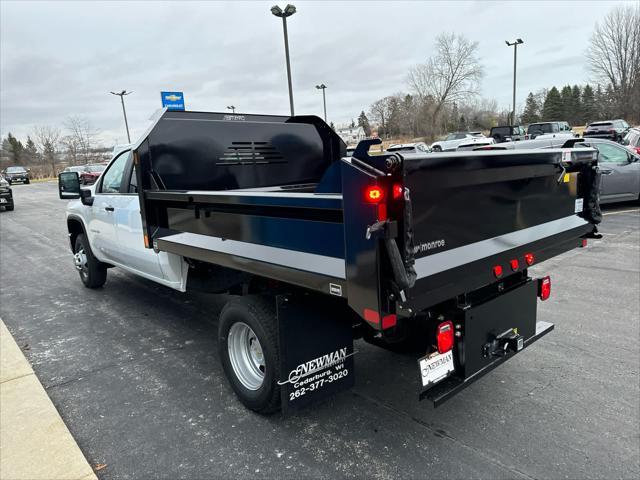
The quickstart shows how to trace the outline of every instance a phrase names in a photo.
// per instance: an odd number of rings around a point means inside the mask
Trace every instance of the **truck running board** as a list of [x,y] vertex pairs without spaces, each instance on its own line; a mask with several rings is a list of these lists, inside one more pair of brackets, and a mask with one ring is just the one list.
[[[439,406],[494,369],[520,352],[510,351],[505,355],[498,358],[493,362],[471,376],[463,380],[453,377],[447,378],[427,391],[423,392],[419,395],[419,400],[429,399],[433,402],[434,408]],[[525,341],[523,350],[550,332],[554,329],[554,324],[542,321],[536,322],[536,334]]]

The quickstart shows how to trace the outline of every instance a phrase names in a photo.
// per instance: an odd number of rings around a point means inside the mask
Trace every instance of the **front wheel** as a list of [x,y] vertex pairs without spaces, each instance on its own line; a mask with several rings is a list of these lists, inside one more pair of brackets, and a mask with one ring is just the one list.
[[436,145],[431,149],[435,152],[441,152],[442,150],[442,148],[441,147]]
[[14,209],[14,204],[9,204],[11,205],[5,205],[5,209],[8,211],[13,211]]
[[223,368],[232,388],[242,403],[248,408],[260,413],[272,413],[280,409],[280,387],[277,382],[279,375],[279,352],[277,336],[277,322],[275,308],[275,299],[267,297],[248,296],[231,300],[223,309],[220,315],[218,333],[218,346]]
[[25,180],[24,184],[25,183],[26,184],[30,184],[30,180],[29,179]]
[[83,284],[88,288],[94,289],[103,286],[106,281],[107,273],[107,268],[105,264],[96,259],[91,250],[89,243],[84,234],[80,234],[76,237],[74,252],[74,260],[75,266],[78,271]]

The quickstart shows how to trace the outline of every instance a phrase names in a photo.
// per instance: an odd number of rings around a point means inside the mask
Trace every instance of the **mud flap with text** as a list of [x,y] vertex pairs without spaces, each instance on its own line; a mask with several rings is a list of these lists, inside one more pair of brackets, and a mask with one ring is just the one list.
[[355,380],[352,324],[349,317],[343,315],[345,308],[325,296],[301,295],[303,296],[279,296],[277,302],[280,356],[281,367],[279,383],[282,387],[282,408],[285,413],[290,409],[304,406],[314,401],[322,399],[353,386]]

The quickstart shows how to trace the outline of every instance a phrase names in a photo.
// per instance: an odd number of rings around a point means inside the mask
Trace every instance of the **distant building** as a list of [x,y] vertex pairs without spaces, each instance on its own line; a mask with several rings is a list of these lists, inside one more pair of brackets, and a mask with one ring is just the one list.
[[337,127],[336,132],[342,139],[347,145],[355,145],[360,141],[367,138],[363,128],[359,126],[352,127],[348,125],[347,126]]

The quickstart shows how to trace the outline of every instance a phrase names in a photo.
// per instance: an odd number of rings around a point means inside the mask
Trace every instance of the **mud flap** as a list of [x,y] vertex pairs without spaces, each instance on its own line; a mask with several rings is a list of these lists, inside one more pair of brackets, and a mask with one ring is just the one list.
[[344,306],[326,296],[301,295],[299,296],[278,296],[277,300],[280,358],[280,377],[282,409],[285,414],[293,408],[298,408],[352,387],[355,383],[353,335],[351,319]]

